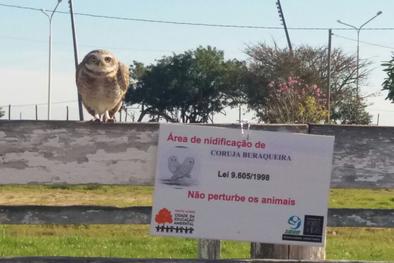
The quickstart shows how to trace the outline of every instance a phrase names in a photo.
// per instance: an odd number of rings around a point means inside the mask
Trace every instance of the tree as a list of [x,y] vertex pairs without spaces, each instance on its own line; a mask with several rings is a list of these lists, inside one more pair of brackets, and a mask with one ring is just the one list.
[[5,112],[3,111],[1,107],[0,108],[0,118],[4,116]]
[[386,99],[391,100],[393,103],[394,101],[394,55],[393,53],[391,60],[386,62],[381,65],[386,68],[383,69],[383,70],[387,75],[383,83],[383,90],[387,90],[388,92]]
[[[248,103],[249,107],[257,112],[257,116],[261,121],[270,122],[275,122],[263,115],[267,112],[265,109],[268,105],[270,98],[275,91],[275,86],[268,85],[273,81],[276,83],[285,83],[289,78],[298,79],[308,87],[315,87],[319,88],[322,94],[327,94],[327,49],[324,47],[314,48],[307,46],[302,46],[293,50],[292,54],[286,49],[281,49],[276,46],[270,47],[265,44],[258,44],[258,45],[247,48],[245,52],[249,57],[249,69],[254,75],[256,85],[252,85],[245,91],[248,97]],[[331,121],[342,123],[351,123],[368,124],[370,121],[370,116],[365,112],[365,99],[359,94],[356,85],[356,72],[357,66],[355,57],[345,55],[341,49],[334,49],[331,54],[331,79],[330,83],[331,97]],[[327,108],[326,101],[316,97],[312,104],[312,96],[309,100],[309,106],[316,105],[315,109],[319,111],[318,115],[311,114],[319,117],[327,116],[320,111]],[[370,63],[364,60],[359,64],[359,83],[362,83],[367,77],[368,72],[367,67]],[[343,115],[351,105],[354,110],[361,111],[351,115]],[[300,122],[309,121],[310,116],[305,119],[305,114],[303,119],[296,119],[295,122]],[[349,100],[349,96],[352,98],[360,98],[356,100]],[[353,107],[355,102],[358,107]]]
[[204,123],[209,121],[213,113],[219,113],[223,111],[225,107],[234,105],[240,101],[241,90],[247,70],[245,63],[235,60],[229,60],[225,61],[223,52],[211,47],[205,48],[201,47],[182,53],[160,59],[156,65],[150,65],[146,67],[139,63],[134,62],[132,66],[132,70],[137,72],[135,77],[138,81],[135,89],[133,89],[126,95],[126,102],[130,104],[138,103],[142,104],[143,108],[137,121],[142,121],[145,115],[149,115],[151,121],[158,121],[160,117],[171,122],[200,123]]
[[324,106],[326,102],[324,95],[320,92],[320,88],[315,85],[310,86],[305,83],[301,79],[289,77],[286,82],[281,82],[273,81],[268,84],[270,91],[266,100],[266,104],[262,111],[258,112],[259,118],[265,122],[276,123],[317,123],[327,118],[327,111]]

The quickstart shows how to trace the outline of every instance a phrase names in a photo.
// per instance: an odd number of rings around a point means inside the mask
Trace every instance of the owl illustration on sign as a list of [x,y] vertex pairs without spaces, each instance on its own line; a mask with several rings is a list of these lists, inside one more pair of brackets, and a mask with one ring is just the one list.
[[191,176],[191,172],[195,163],[195,162],[194,158],[190,157],[185,158],[185,160],[181,163],[179,162],[177,157],[175,156],[170,156],[168,159],[168,166],[169,170],[172,174],[171,178],[169,178],[173,181],[177,181],[183,178],[190,178]]

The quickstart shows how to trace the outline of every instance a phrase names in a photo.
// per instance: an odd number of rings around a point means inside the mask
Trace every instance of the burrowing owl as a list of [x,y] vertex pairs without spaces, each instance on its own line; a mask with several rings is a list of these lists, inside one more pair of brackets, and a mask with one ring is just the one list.
[[79,65],[76,74],[76,83],[84,105],[88,112],[94,116],[95,120],[106,122],[115,120],[114,115],[121,108],[123,98],[129,86],[129,67],[119,61],[111,52],[104,50],[93,50],[85,56],[83,60]]

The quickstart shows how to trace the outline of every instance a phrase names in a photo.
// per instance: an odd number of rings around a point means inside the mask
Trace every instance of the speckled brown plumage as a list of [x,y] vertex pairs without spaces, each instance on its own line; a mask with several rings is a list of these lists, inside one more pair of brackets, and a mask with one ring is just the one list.
[[95,120],[102,121],[114,121],[114,116],[116,112],[118,112],[122,105],[124,96],[126,94],[129,84],[129,67],[119,61],[111,52],[104,50],[93,50],[87,54],[83,60],[79,65],[76,74],[76,80],[78,91],[81,96],[83,104],[89,113],[95,117]]

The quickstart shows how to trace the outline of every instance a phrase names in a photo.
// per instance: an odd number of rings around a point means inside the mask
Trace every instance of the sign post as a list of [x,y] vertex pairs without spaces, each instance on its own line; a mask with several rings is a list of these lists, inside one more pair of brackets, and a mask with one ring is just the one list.
[[151,233],[157,235],[212,239],[235,240],[280,244],[324,246],[328,197],[334,137],[299,134],[257,131],[252,130],[244,134],[238,129],[217,128],[201,126],[160,124],[160,129],[157,160],[155,190],[152,214]]

